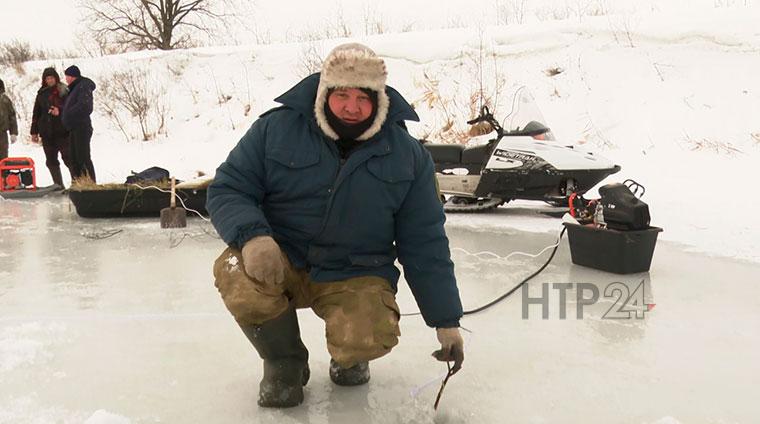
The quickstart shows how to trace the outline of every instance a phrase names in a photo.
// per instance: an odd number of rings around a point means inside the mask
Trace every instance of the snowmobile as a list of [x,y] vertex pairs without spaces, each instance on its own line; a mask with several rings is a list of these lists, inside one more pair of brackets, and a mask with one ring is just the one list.
[[504,119],[505,127],[496,119],[487,106],[481,107],[478,117],[467,122],[471,127],[472,138],[466,146],[459,144],[439,144],[423,142],[435,162],[436,174],[445,212],[468,212],[488,210],[515,199],[544,201],[556,206],[567,206],[569,197],[573,194],[581,195],[610,175],[619,171],[620,167],[603,157],[580,147],[557,142],[547,126],[531,95],[522,87],[515,95],[511,113]]

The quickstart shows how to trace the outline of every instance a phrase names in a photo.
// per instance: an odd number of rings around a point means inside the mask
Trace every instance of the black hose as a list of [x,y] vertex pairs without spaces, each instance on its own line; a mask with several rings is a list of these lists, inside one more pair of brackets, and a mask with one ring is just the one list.
[[[554,257],[562,239],[566,231],[567,227],[564,227],[560,233],[555,247],[554,247],[550,256],[544,264],[536,271],[507,292],[503,294],[494,300],[484,305],[471,310],[464,311],[462,315],[471,315],[485,310],[499,303],[511,295],[517,290],[529,281],[538,275],[550,264]],[[401,316],[413,316],[420,315],[420,312],[411,313],[401,314]]]
[[487,304],[471,310],[464,311],[462,315],[469,315],[477,313],[487,309],[504,300],[525,284],[543,271],[550,263],[553,259],[559,246],[559,244],[567,228],[568,227],[563,227],[562,231],[561,231],[556,245],[553,249],[551,254],[547,261],[536,271],[510,290]]

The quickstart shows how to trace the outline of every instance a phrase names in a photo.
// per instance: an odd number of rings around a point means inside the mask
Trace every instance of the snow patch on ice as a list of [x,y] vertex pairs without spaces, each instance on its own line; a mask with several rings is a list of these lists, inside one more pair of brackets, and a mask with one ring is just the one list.
[[650,423],[651,424],[681,424],[681,422],[675,418],[674,418],[670,416],[666,416],[659,419]]
[[0,423],[48,424],[51,423],[73,423],[82,422],[82,417],[76,416],[63,408],[55,406],[44,406],[39,404],[36,393],[30,396],[18,397],[12,397],[7,401],[0,403]]
[[58,323],[53,323],[42,325],[38,321],[4,329],[0,333],[0,373],[7,372],[26,365],[37,365],[52,358],[49,349],[52,345],[60,341],[66,329],[65,325]]
[[125,417],[115,414],[109,412],[101,409],[96,411],[95,413],[84,422],[84,424],[130,424],[133,422],[131,420]]

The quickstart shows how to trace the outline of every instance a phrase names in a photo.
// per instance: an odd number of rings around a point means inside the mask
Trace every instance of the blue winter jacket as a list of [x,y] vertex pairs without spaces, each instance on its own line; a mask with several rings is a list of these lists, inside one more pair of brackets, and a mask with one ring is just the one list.
[[426,323],[433,327],[457,326],[462,310],[444,225],[445,217],[435,186],[434,165],[428,151],[402,127],[404,120],[418,120],[416,113],[395,89],[386,88],[391,104],[385,124],[377,134],[357,147],[342,166],[337,146],[318,128],[313,110],[320,74],[313,74],[276,99],[282,106],[262,114],[216,171],[216,176],[208,191],[207,207],[213,224],[225,242],[238,249],[254,236],[269,235],[276,240],[296,268],[309,270],[313,282],[331,282],[358,276],[378,276],[390,281],[395,291],[400,274],[394,263],[397,256],[404,269],[404,274]]
[[61,120],[65,128],[70,130],[91,128],[91,120],[90,116],[93,111],[93,92],[96,88],[96,84],[88,78],[84,77],[78,77],[69,87],[69,92],[64,104],[61,115]]

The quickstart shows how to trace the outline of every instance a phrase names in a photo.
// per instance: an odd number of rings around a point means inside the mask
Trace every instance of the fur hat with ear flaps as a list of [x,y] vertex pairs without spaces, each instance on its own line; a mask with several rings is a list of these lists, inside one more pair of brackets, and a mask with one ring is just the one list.
[[370,127],[356,139],[360,141],[367,140],[379,132],[386,119],[389,107],[389,99],[385,91],[387,73],[384,61],[379,57],[370,48],[358,43],[349,43],[338,46],[332,50],[323,63],[314,108],[316,119],[319,126],[327,136],[335,140],[340,138],[336,132],[330,127],[324,110],[329,89],[338,88],[365,88],[377,92],[377,111],[374,121]]

